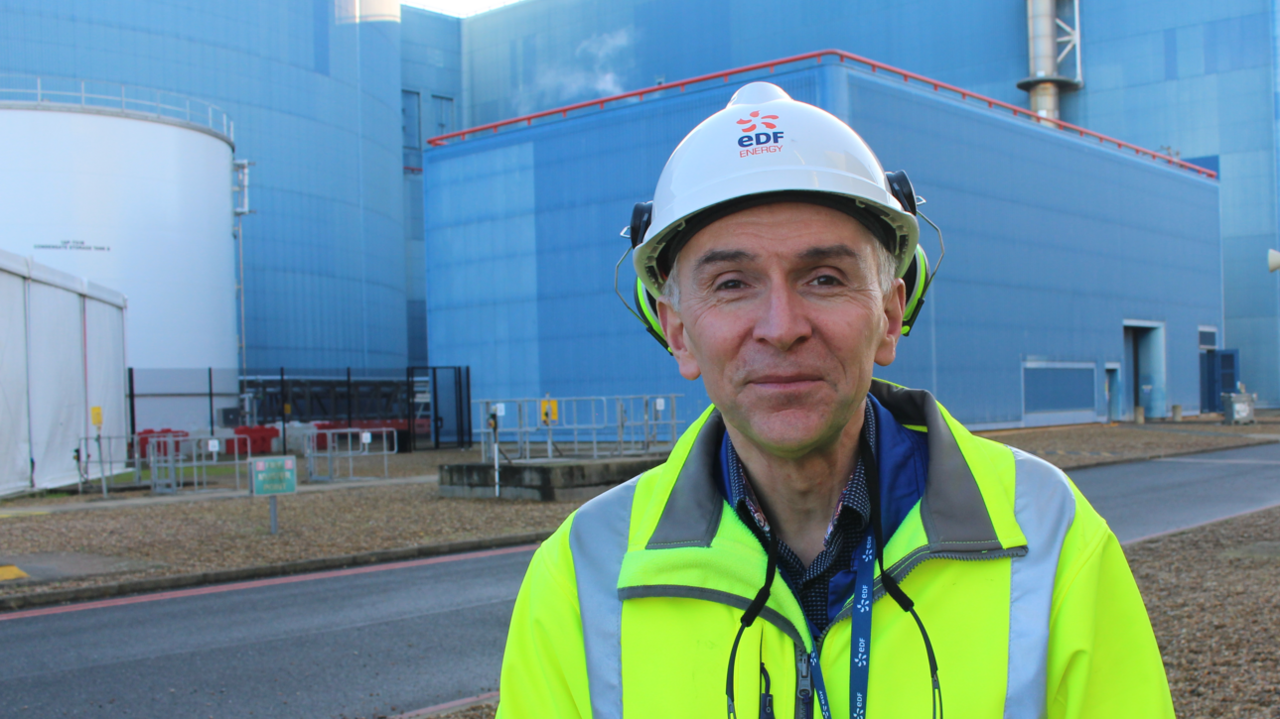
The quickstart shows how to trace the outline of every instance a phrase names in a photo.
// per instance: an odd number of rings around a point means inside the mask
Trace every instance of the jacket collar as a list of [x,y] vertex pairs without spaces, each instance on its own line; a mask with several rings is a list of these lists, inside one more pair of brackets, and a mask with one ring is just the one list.
[[[1008,513],[1004,526],[1012,520],[1012,507],[1003,502],[988,502],[957,437],[957,432],[963,433],[963,440],[974,440],[965,429],[949,417],[928,391],[908,389],[882,381],[873,381],[870,392],[901,424],[926,428],[928,438],[929,458],[925,494],[918,508],[928,550],[936,552],[984,552],[1007,548],[996,532],[991,512]],[[724,500],[715,485],[717,456],[724,426],[721,414],[713,409],[699,427],[665,504],[660,519],[644,548],[709,547],[717,533],[723,513]],[[889,554],[904,553],[916,548],[906,547],[893,552],[893,542],[886,550],[886,563],[891,561]],[[1015,545],[1022,537],[1008,537]]]

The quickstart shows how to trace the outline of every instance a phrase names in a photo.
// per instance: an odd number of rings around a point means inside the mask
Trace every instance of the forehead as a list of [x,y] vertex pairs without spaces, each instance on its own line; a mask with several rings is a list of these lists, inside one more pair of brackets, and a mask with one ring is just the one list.
[[684,261],[696,260],[714,252],[739,250],[755,258],[795,259],[802,256],[806,250],[820,246],[847,245],[856,258],[871,252],[876,239],[868,229],[849,215],[833,208],[805,203],[789,202],[757,206],[720,218],[697,233],[679,253]]

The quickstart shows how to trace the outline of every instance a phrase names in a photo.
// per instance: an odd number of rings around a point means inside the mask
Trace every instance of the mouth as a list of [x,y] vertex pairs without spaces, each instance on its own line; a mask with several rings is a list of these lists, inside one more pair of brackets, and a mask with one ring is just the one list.
[[767,390],[793,390],[804,389],[822,381],[820,376],[809,374],[770,374],[753,378],[748,384]]

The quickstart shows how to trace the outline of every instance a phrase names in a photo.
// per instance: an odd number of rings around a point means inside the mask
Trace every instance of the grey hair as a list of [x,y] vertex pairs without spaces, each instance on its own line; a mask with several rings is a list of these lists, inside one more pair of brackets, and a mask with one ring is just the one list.
[[[876,257],[877,275],[882,296],[887,296],[892,292],[894,282],[897,278],[898,259],[881,242],[873,242]],[[673,260],[671,270],[662,288],[661,296],[672,308],[678,312],[680,307],[680,294],[678,280],[679,254]]]
[[894,282],[897,278],[898,258],[892,253],[881,242],[875,242],[877,271],[882,296],[888,296],[893,288]]
[[680,298],[678,279],[679,254],[673,260],[671,268],[667,278],[662,287],[661,298],[665,300],[675,311],[679,312]]

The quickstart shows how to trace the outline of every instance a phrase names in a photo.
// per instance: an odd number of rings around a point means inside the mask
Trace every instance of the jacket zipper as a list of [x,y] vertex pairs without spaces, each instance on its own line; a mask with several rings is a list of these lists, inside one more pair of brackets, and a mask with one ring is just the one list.
[[801,645],[796,647],[797,667],[797,704],[795,716],[805,719],[812,719],[812,712],[814,699],[813,694],[810,660],[810,656]]

